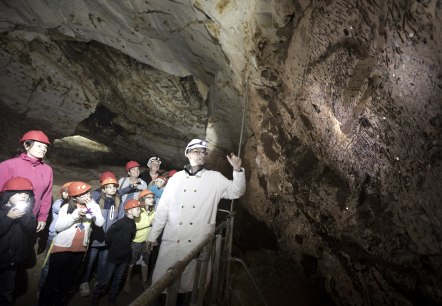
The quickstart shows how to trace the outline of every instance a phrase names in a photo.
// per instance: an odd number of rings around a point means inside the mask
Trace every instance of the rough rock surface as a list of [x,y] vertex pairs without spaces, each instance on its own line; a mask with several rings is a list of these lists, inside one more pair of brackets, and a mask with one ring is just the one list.
[[[221,155],[237,148],[241,125],[242,103],[247,102],[244,164],[248,172],[248,191],[242,202],[249,212],[262,221],[275,233],[279,247],[289,252],[293,260],[302,264],[306,273],[317,273],[334,302],[339,305],[442,304],[442,242],[440,201],[442,189],[442,136],[441,5],[439,0],[423,0],[235,1],[228,0],[208,1],[51,1],[22,1],[3,1],[0,5],[0,61],[3,68],[0,73],[0,105],[10,115],[2,124],[2,156],[26,128],[38,126],[57,138],[79,134],[107,145],[120,159],[131,158],[145,159],[146,155],[159,155],[178,167],[183,161],[182,150],[187,138],[207,136],[215,152],[210,159],[216,165],[226,167]],[[8,123],[8,118],[26,120]]]

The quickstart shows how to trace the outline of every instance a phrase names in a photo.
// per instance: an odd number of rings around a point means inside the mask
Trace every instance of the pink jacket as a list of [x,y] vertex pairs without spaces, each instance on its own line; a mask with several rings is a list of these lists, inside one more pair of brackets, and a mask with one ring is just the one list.
[[41,160],[29,157],[26,153],[22,153],[22,154],[14,158],[6,160],[0,163],[0,189],[7,180],[13,177],[21,176],[29,179],[33,183],[35,198],[35,203],[33,211],[34,215],[36,216],[38,221],[44,221],[46,222],[52,201],[52,195],[53,173],[52,168]]

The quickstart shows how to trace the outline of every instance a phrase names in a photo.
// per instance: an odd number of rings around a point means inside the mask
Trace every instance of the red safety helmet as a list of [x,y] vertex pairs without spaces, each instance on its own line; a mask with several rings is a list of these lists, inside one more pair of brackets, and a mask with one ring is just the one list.
[[8,191],[33,191],[33,187],[32,183],[29,179],[22,177],[13,177],[5,182],[5,183],[2,187],[1,191],[3,192]]
[[72,182],[65,182],[67,183],[63,184],[60,190],[60,195],[62,194],[63,190],[64,190],[68,189]]
[[83,194],[87,192],[91,189],[91,186],[85,182],[75,181],[70,184],[68,188],[68,193],[69,197],[75,197]]
[[168,176],[171,177],[178,172],[176,171],[178,170],[172,169],[174,170],[170,170],[168,173]]
[[142,206],[140,202],[139,201],[134,199],[132,199],[128,200],[125,204],[125,205],[124,209],[127,210],[137,207],[141,207]]
[[127,163],[125,167],[126,171],[130,170],[132,168],[136,167],[140,167],[140,164],[138,162],[134,161],[131,161],[127,162]]
[[104,179],[101,183],[100,187],[103,187],[108,184],[112,184],[116,185],[117,188],[119,185],[116,179],[112,177],[108,177]]
[[101,182],[107,178],[114,178],[116,180],[117,178],[115,174],[113,172],[109,171],[106,171],[104,172],[100,175],[99,180]]
[[20,140],[20,142],[23,142],[28,140],[32,140],[47,144],[48,146],[50,143],[48,136],[45,134],[41,131],[36,130],[32,130],[25,133]]
[[139,199],[141,199],[146,196],[150,194],[154,195],[154,193],[152,191],[148,190],[143,190],[139,193],[138,198]]

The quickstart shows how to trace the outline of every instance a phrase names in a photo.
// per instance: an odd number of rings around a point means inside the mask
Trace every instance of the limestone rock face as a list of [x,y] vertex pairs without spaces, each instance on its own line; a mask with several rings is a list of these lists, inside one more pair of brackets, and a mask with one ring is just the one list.
[[434,305],[442,303],[442,233],[441,228],[442,156],[441,7],[439,1],[363,1],[359,0],[309,1],[218,0],[142,1],[35,1],[17,0],[0,3],[0,60],[3,68],[0,72],[0,105],[7,115],[0,124],[2,156],[26,129],[40,127],[53,138],[81,135],[107,146],[104,157],[120,161],[131,159],[145,160],[150,155],[161,156],[172,165],[181,166],[184,161],[183,150],[190,137],[206,137],[211,147],[210,162],[229,173],[224,154],[238,149],[244,103],[246,110],[242,152],[248,179],[248,191],[241,201],[243,206],[276,233],[279,247],[289,252],[293,260],[304,264],[305,272],[318,272],[327,291],[337,305]]
[[254,136],[247,144],[247,161],[254,164],[247,206],[279,234],[279,243],[300,258],[310,257],[323,276],[326,287],[338,305],[437,304],[442,303],[441,210],[439,206],[442,188],[441,149],[442,88],[441,79],[441,11],[437,1],[410,2],[402,1],[323,1],[325,2],[298,3],[291,24],[276,30],[274,35],[261,35],[257,58],[259,71],[254,74],[255,83],[250,92],[250,124]]

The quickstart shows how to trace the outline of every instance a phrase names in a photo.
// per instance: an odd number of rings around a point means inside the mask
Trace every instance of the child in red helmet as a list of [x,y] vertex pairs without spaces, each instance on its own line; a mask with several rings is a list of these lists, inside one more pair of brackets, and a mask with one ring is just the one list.
[[33,249],[36,237],[35,227],[36,225],[36,219],[32,212],[34,201],[33,186],[30,180],[22,177],[15,177],[6,181],[1,189],[0,212],[0,305],[12,305],[12,299],[15,286],[15,280],[18,269],[31,262],[31,265],[24,267],[29,269],[34,263],[35,253]]
[[131,281],[131,273],[134,265],[140,261],[141,267],[141,274],[144,288],[147,289],[148,272],[148,268],[150,256],[150,251],[146,248],[146,243],[152,224],[155,214],[154,206],[155,202],[155,195],[150,190],[142,190],[139,195],[139,200],[142,205],[140,216],[135,219],[136,227],[137,231],[135,237],[132,242],[132,259],[128,271],[126,280],[123,291],[129,293],[131,290],[130,279]]
[[119,287],[124,275],[126,269],[131,259],[131,243],[136,233],[136,227],[134,219],[139,217],[141,204],[138,200],[130,199],[125,204],[125,208],[126,216],[114,223],[109,229],[106,234],[106,243],[108,247],[108,253],[106,267],[105,266],[106,276],[104,279],[99,279],[95,286],[93,296],[91,301],[91,305],[98,305],[100,298],[104,293],[108,284],[112,279],[112,283],[110,288],[108,297],[109,301],[109,305],[115,305],[119,290]]
[[100,193],[94,191],[92,195],[94,201],[99,205],[105,221],[102,227],[95,228],[92,232],[90,239],[91,243],[88,252],[86,270],[80,285],[80,296],[90,296],[89,279],[96,261],[98,257],[96,280],[104,279],[106,273],[105,268],[108,251],[105,241],[105,235],[107,231],[116,221],[124,216],[124,206],[121,202],[120,196],[117,194],[118,183],[115,176],[112,172],[107,171],[100,176]]
[[93,225],[100,228],[104,223],[104,219],[101,213],[100,207],[91,198],[90,192],[91,186],[86,183],[77,181],[70,184],[68,188],[69,202],[60,209],[55,229],[58,233],[53,240],[53,244],[49,261],[49,271],[45,282],[40,293],[39,300],[39,305],[67,305],[68,290],[86,251],[89,241],[90,232]]

